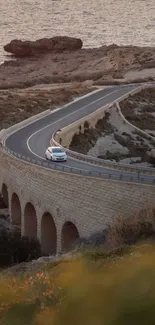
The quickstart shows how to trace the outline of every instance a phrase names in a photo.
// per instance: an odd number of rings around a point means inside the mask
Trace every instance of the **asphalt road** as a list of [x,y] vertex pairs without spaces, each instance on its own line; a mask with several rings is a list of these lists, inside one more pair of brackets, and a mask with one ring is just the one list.
[[[117,100],[122,96],[129,92],[138,87],[138,85],[129,85],[125,86],[118,86],[108,87],[97,92],[72,103],[63,109],[53,112],[47,116],[39,120],[34,122],[9,136],[6,140],[5,144],[7,148],[11,150],[24,156],[30,157],[32,159],[37,159],[37,161],[41,161],[45,160],[45,151],[49,144],[52,134],[56,131],[68,125],[81,118],[86,116],[100,108],[105,106]],[[144,175],[142,179],[138,177],[136,173],[122,172],[116,169],[112,169],[90,164],[80,161],[68,157],[67,162],[60,163],[56,163],[58,168],[63,165],[67,172],[67,167],[72,168],[72,172],[76,172],[81,169],[85,172],[92,174],[100,173],[100,177],[109,177],[109,174],[112,175],[112,178],[119,179],[122,174],[122,180],[130,180],[131,177],[139,182],[139,181],[143,181],[145,183],[152,183],[154,178],[154,177],[148,175]],[[55,163],[49,162],[51,168],[55,166]]]

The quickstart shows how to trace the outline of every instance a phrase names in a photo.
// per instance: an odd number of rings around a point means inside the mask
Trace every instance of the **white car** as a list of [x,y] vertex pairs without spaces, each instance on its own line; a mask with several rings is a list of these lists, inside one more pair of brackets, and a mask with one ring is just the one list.
[[64,151],[62,147],[56,146],[52,146],[54,147],[48,147],[46,150],[45,155],[46,159],[54,161],[66,161],[67,159],[67,155],[65,151]]

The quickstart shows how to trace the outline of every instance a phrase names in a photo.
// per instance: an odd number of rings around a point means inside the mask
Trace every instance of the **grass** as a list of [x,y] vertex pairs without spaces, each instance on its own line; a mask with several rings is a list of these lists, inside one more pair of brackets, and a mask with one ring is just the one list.
[[132,324],[141,325],[154,324],[155,318],[155,271],[155,254],[154,247],[150,245],[142,245],[138,246],[118,249],[107,254],[103,252],[98,253],[97,259],[93,252],[85,255],[76,261],[61,262],[57,264],[44,265],[44,269],[30,275],[2,276],[0,279],[0,324],[9,325],[66,325],[70,324],[81,325],[87,324],[96,325],[125,325]]
[[132,219],[119,218],[114,226],[109,229],[104,247],[97,247],[83,250],[77,255],[77,259],[68,260],[64,260],[57,262],[39,265],[38,269],[24,272],[14,273],[9,270],[0,273],[0,324],[5,325],[67,325],[71,324],[78,325],[86,325],[84,324],[97,325],[154,325],[155,321],[155,248],[152,240],[155,236],[155,209],[150,207],[142,210]]
[[115,249],[111,250],[104,251],[100,250],[89,250],[85,252],[83,256],[87,259],[90,260],[95,261],[105,259],[103,260],[111,259],[117,257],[126,255],[132,252],[133,251],[133,247],[128,245],[124,245],[124,246],[119,247]]

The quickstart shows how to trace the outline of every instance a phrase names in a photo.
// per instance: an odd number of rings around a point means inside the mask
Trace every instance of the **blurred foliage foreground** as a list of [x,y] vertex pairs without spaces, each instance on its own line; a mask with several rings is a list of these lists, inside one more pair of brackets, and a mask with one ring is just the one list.
[[124,247],[108,254],[96,251],[84,253],[83,258],[79,257],[75,260],[43,265],[39,267],[39,272],[19,273],[14,276],[11,272],[4,271],[0,273],[0,324],[7,325],[28,325],[32,324],[37,325],[98,325],[155,325],[155,250],[153,245],[146,244],[133,247]]

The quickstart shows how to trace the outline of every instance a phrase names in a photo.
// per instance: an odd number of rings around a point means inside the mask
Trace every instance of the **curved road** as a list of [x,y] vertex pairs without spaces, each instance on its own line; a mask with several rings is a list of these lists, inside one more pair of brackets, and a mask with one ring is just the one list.
[[[90,95],[86,97],[80,99],[70,104],[66,107],[62,109],[52,112],[48,116],[44,117],[39,120],[32,123],[17,131],[8,137],[5,142],[5,146],[9,149],[24,156],[30,157],[31,159],[35,159],[42,162],[45,158],[45,151],[49,144],[52,134],[56,131],[72,123],[77,120],[87,116],[91,113],[102,107],[106,106],[114,101],[118,100],[124,95],[130,92],[135,89],[140,85],[131,85],[117,86],[107,87],[95,93],[90,93]],[[107,168],[95,165],[85,163],[85,162],[73,159],[69,157],[66,163],[56,163],[58,169],[61,164],[66,167],[72,168],[72,172],[81,169],[88,174],[88,171],[95,176],[95,173],[101,173],[100,177],[104,177],[108,178],[110,173],[112,175],[111,178],[120,179],[120,175],[122,175],[121,179],[125,181],[142,181],[145,183],[151,183],[155,181],[155,177],[147,175],[143,175],[143,177],[138,177],[136,173],[124,172],[114,169]],[[51,168],[55,166],[55,163],[49,162]]]

